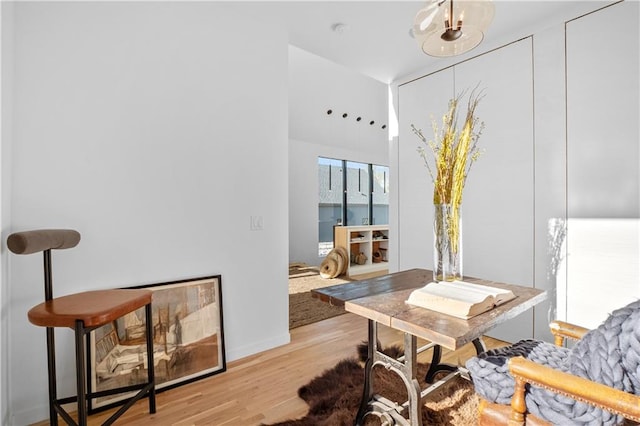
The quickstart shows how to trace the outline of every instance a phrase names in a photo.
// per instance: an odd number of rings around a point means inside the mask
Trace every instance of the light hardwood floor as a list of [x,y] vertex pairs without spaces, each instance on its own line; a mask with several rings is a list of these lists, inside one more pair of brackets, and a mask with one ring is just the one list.
[[[357,356],[356,345],[367,338],[367,320],[349,313],[291,330],[291,343],[227,364],[227,371],[198,381],[157,394],[157,413],[149,415],[147,400],[139,401],[115,424],[158,425],[257,425],[305,416],[308,407],[297,395],[297,390],[316,376],[335,365],[341,359]],[[462,363],[474,353],[472,345],[467,345],[456,352],[445,352],[442,360],[455,364]],[[402,334],[381,326],[378,332],[383,346],[402,343]],[[96,414],[90,417],[90,425],[100,425],[114,410]],[[501,342],[488,338],[484,340],[488,347],[501,346]],[[419,355],[419,361],[428,362],[430,355],[428,351]],[[48,425],[47,420],[36,425]]]

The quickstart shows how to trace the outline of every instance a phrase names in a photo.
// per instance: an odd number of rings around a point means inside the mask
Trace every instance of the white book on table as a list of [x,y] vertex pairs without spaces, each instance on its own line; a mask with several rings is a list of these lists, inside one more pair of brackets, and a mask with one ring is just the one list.
[[453,281],[451,282],[433,282],[415,290],[411,293],[406,303],[464,319],[468,319],[492,309],[515,298],[516,297],[512,291],[498,288],[461,281]]

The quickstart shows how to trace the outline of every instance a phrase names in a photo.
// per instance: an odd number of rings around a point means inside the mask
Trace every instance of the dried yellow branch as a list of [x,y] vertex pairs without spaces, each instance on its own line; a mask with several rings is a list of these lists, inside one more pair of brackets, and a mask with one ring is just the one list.
[[[479,123],[475,115],[475,111],[482,97],[482,93],[477,93],[475,88],[470,94],[467,111],[462,130],[458,131],[457,126],[458,108],[460,99],[465,95],[465,91],[449,101],[448,110],[442,118],[442,128],[440,129],[434,120],[432,124],[434,135],[434,140],[427,141],[421,130],[412,125],[413,132],[421,139],[423,146],[419,146],[418,150],[425,163],[434,186],[433,199],[434,204],[449,204],[451,208],[450,226],[448,228],[450,242],[453,248],[458,249],[459,233],[459,211],[462,201],[462,195],[466,180],[472,164],[479,158],[481,153],[476,145],[485,123]],[[432,155],[426,155],[429,150]]]

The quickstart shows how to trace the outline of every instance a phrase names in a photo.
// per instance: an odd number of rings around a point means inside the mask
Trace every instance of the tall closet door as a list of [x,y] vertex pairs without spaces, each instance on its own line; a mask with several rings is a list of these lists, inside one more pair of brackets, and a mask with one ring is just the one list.
[[[482,157],[475,163],[468,177],[463,196],[464,274],[502,282],[532,287],[534,283],[534,155],[532,42],[530,37],[454,67],[456,90],[472,89],[477,85],[486,92],[477,111],[479,117],[486,125],[478,143],[484,150]],[[533,311],[529,310],[492,331],[490,335],[510,342],[533,336]]]
[[613,218],[640,218],[640,177],[638,164],[640,159],[639,105],[640,81],[639,59],[640,43],[639,25],[640,3],[632,1],[626,1],[566,23],[567,65],[567,134],[568,156],[568,217]]
[[454,94],[453,69],[446,69],[411,82],[399,87],[399,131],[398,154],[398,242],[397,240],[399,270],[418,268],[432,269],[433,263],[433,183],[422,159],[417,150],[422,144],[420,140],[411,130],[411,124],[422,130],[427,139],[433,139],[432,120],[436,119],[440,125],[442,116],[446,111],[448,101]]
[[592,328],[600,324],[610,312],[640,297],[640,268],[638,262],[640,254],[640,138],[639,114],[640,37],[639,30],[640,3],[633,1],[624,1],[572,21],[566,24],[567,102],[567,204],[568,208],[566,269],[559,276],[559,290],[566,284],[566,300],[558,300],[560,317],[563,313],[559,308],[566,306],[566,320]]

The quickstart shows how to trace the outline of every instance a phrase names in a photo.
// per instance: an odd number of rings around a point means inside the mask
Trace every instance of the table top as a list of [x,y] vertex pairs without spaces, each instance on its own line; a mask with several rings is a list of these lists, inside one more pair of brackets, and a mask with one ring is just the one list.
[[421,269],[410,269],[412,270],[403,271],[380,276],[374,278],[314,289],[311,291],[312,296],[330,304],[336,306],[344,306],[346,301],[378,294],[384,294],[406,289],[414,289],[423,286],[432,281],[433,275],[432,271]]
[[547,295],[545,291],[533,288],[502,283],[465,276],[464,281],[510,290],[515,294],[516,298],[487,312],[465,320],[405,303],[411,291],[433,281],[433,271],[422,269],[412,269],[365,280],[358,281],[312,290],[312,296],[336,306],[344,306],[346,310],[397,330],[403,331],[450,349],[455,350],[479,337],[492,328],[518,315],[546,299]]

